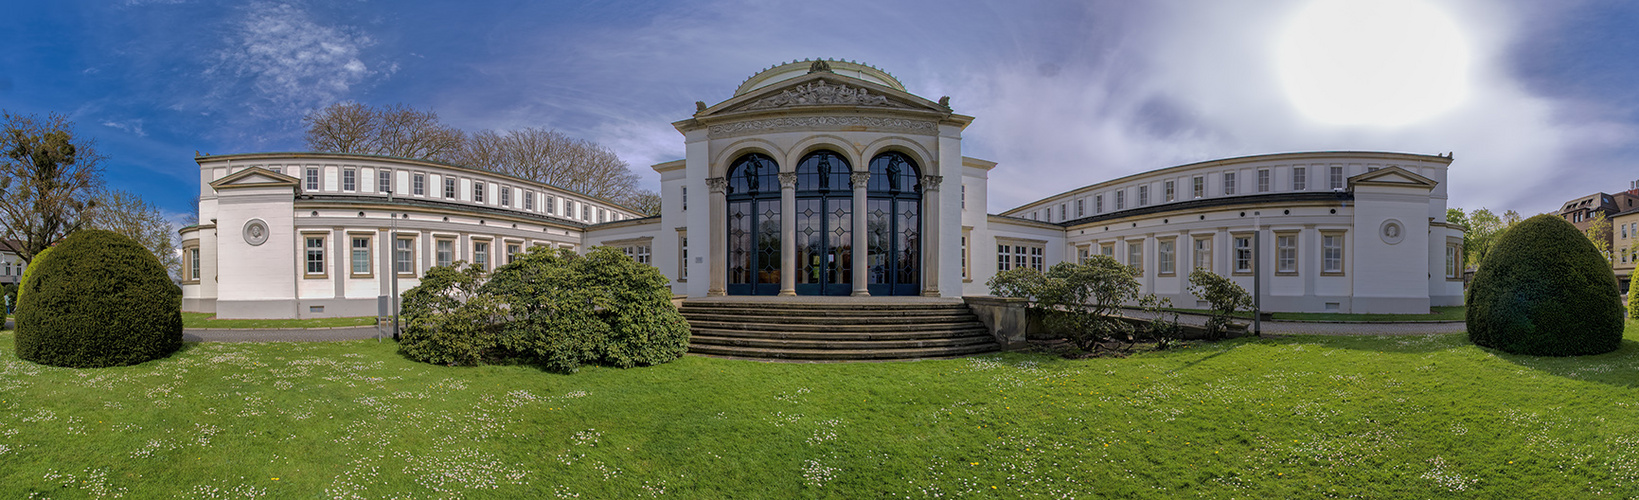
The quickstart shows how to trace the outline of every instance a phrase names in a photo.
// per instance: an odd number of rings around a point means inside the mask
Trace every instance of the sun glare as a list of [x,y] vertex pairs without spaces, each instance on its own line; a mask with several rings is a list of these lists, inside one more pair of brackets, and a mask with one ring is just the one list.
[[1279,43],[1277,57],[1280,76],[1291,101],[1307,116],[1319,122],[1342,125],[1394,126],[1407,124],[1438,115],[1459,103],[1466,93],[1469,52],[1464,38],[1451,18],[1437,8],[1419,0],[1317,0],[1303,7],[1290,21]]

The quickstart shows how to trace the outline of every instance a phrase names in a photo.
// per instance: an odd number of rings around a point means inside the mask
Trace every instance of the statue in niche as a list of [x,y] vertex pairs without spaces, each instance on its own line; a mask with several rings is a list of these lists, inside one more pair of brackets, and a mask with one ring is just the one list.
[[756,158],[746,163],[746,166],[742,170],[744,178],[748,187],[748,192],[759,192],[758,170],[762,162]]
[[891,160],[886,168],[886,174],[888,179],[890,191],[898,191],[901,189],[899,183],[902,170],[900,166],[903,161],[896,157]]
[[831,165],[829,161],[829,155],[821,155],[818,163],[819,179],[819,190],[829,190],[830,186],[829,185],[831,170]]

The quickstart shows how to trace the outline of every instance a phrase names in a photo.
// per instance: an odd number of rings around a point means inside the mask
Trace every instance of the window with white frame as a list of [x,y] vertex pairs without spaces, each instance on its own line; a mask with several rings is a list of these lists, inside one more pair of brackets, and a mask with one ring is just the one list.
[[321,277],[326,274],[325,257],[325,242],[326,238],[322,235],[309,235],[304,236],[305,244],[305,274],[310,277]]
[[444,177],[444,193],[443,197],[447,199],[455,199],[457,195],[457,179],[450,177]]
[[679,254],[680,260],[678,270],[678,281],[686,281],[688,277],[689,250],[688,245],[688,238],[685,230],[679,233]]
[[998,244],[997,248],[998,256],[998,271],[1006,271],[1012,269],[1012,246],[1008,244]]
[[1104,213],[1104,196],[1101,194],[1095,196],[1095,213]]
[[1277,233],[1276,238],[1277,263],[1276,274],[1296,274],[1298,270],[1297,267],[1297,254],[1298,248],[1297,243],[1298,235],[1294,233]]
[[415,237],[409,237],[401,236],[395,238],[394,259],[394,264],[395,272],[402,276],[414,276],[415,272],[414,260],[415,250]]
[[1034,247],[1029,247],[1030,255],[1029,263],[1032,268],[1038,271],[1043,271],[1045,264],[1044,253],[1045,249],[1043,247],[1033,246]]
[[1271,171],[1268,169],[1259,169],[1256,174],[1257,178],[1257,191],[1261,193],[1269,192],[1271,188]]
[[1140,185],[1138,188],[1138,206],[1147,206],[1149,203],[1149,185]]
[[1100,255],[1114,259],[1114,243],[1108,243],[1100,246]]
[[1166,203],[1176,201],[1176,196],[1175,181],[1171,180],[1164,181],[1164,194]]
[[1330,166],[1330,189],[1335,190],[1342,189],[1344,186],[1344,168],[1341,166]]
[[1131,241],[1127,242],[1127,265],[1134,268],[1141,274],[1143,273],[1143,240]]
[[[1448,242],[1445,249],[1445,275],[1447,279],[1456,279],[1460,277],[1460,245],[1455,243]],[[1626,249],[1623,253],[1624,262],[1626,258]]]
[[1250,274],[1253,270],[1254,261],[1252,247],[1252,236],[1237,236],[1233,237],[1234,253],[1234,272],[1238,274]]
[[1206,190],[1205,185],[1205,180],[1203,176],[1194,176],[1192,179],[1192,190],[1193,198],[1203,198]]
[[440,266],[449,266],[453,264],[454,260],[454,240],[450,239],[438,239],[435,244],[435,265]]
[[[688,208],[687,186],[681,186],[681,210],[685,212]],[[965,203],[964,206],[965,209]]]
[[413,194],[416,196],[425,196],[425,174],[416,173],[412,176],[413,182]]
[[535,194],[530,191],[524,191],[523,196],[523,209],[527,211],[534,211]]
[[512,190],[510,187],[498,185],[498,188],[500,205],[504,207],[511,207],[511,196]]
[[517,256],[522,250],[522,243],[507,242],[506,245],[506,263],[510,264],[516,260]]
[[1322,272],[1339,274],[1344,272],[1343,262],[1344,256],[1344,235],[1341,233],[1323,233],[1322,238]]
[[356,190],[357,172],[355,169],[348,168],[342,170],[342,190],[349,192]]
[[320,170],[317,168],[308,168],[305,170],[306,182],[306,191],[320,191]]
[[968,266],[969,264],[968,257],[968,234],[965,230],[960,239],[962,256],[961,275],[964,280],[969,280]]
[[[189,273],[186,279],[189,281],[199,281],[201,272],[201,252],[199,247],[192,247],[188,249]],[[8,262],[7,266],[8,272],[12,267]]]
[[353,277],[368,277],[372,275],[372,269],[370,264],[371,246],[371,240],[370,236],[354,235],[350,237],[350,275]]
[[1212,272],[1212,241],[1211,237],[1198,237],[1193,240],[1193,269],[1204,270],[1202,271]]
[[383,193],[391,193],[393,190],[392,174],[391,170],[381,169],[378,172],[378,192]]
[[1225,172],[1223,175],[1223,195],[1233,195],[1236,191],[1236,184],[1235,186],[1236,174],[1233,172]]
[[546,201],[545,206],[546,213],[550,215],[554,215],[557,213],[556,206],[556,197],[549,195],[545,197]]
[[490,243],[486,241],[473,241],[472,246],[472,264],[482,270],[489,270]]
[[1058,208],[1059,208],[1059,221],[1064,221],[1068,219],[1067,212],[1067,204],[1061,203]]
[[1174,275],[1176,270],[1175,243],[1175,239],[1168,239],[1158,240],[1157,248],[1158,252],[1157,270],[1159,275]]
[[485,189],[485,184],[480,181],[473,181],[472,184],[473,188],[472,195],[472,201],[475,203],[484,203]]
[[1078,199],[1075,201],[1076,211],[1076,217],[1080,218],[1085,216],[1085,199]]
[[651,264],[651,248],[649,244],[643,244],[625,245],[622,249],[625,254],[636,262],[642,264]]
[[1306,167],[1294,167],[1292,173],[1292,189],[1295,191],[1301,191],[1306,190]]
[[1115,210],[1123,210],[1125,207],[1125,190],[1123,189],[1115,192]]

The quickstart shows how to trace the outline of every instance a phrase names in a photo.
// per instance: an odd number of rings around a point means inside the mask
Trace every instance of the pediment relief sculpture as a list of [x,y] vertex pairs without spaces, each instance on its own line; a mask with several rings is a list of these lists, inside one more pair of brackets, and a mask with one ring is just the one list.
[[907,107],[884,96],[870,93],[868,89],[852,87],[842,84],[830,84],[822,80],[796,86],[775,95],[756,100],[743,109],[753,110],[812,105],[843,105],[897,107]]

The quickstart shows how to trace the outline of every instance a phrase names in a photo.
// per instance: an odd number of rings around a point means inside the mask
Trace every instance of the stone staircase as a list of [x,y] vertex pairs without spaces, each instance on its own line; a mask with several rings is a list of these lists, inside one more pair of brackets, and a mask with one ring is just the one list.
[[680,310],[691,326],[690,353],[739,358],[830,361],[857,360],[892,360],[957,357],[1001,350],[1001,346],[965,304],[959,301],[896,301],[884,298],[873,301],[803,301],[793,299],[782,301],[689,300],[682,303]]

